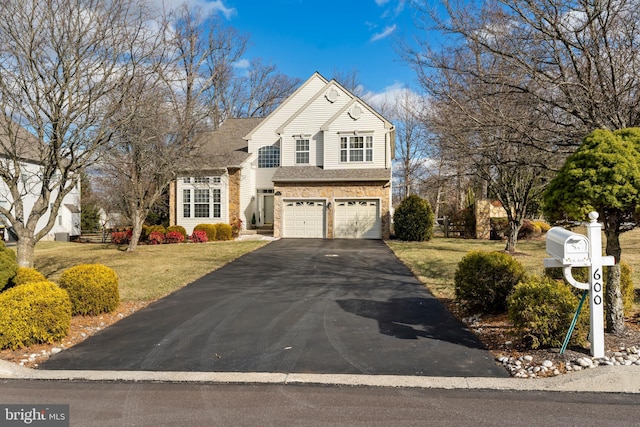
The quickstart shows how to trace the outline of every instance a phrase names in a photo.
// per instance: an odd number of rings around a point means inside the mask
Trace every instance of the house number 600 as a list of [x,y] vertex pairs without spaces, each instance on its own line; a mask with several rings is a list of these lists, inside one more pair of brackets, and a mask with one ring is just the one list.
[[[602,285],[599,281],[601,278],[601,274],[599,273],[599,269],[594,270],[593,279],[594,279],[593,290],[594,292],[598,293],[602,291]],[[602,299],[600,295],[595,295],[594,300],[594,304],[599,305],[602,303]]]

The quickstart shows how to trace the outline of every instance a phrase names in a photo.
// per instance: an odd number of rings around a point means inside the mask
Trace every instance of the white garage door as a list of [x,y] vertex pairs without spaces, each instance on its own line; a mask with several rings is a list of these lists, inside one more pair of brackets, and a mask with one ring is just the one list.
[[305,200],[303,201],[284,201],[284,237],[295,238],[324,238],[325,222],[325,205],[324,201],[311,201]]
[[381,239],[381,223],[378,200],[345,200],[336,202],[335,213],[335,232],[334,234],[336,238],[377,239]]

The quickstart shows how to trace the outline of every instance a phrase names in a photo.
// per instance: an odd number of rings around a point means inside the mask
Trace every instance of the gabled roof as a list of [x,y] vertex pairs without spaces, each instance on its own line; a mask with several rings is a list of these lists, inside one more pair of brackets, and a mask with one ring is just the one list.
[[277,114],[289,100],[293,98],[302,90],[313,80],[317,78],[321,79],[325,84],[329,81],[316,71],[314,74],[301,85],[283,102],[272,112],[265,118],[261,124],[250,130],[244,137],[247,140],[251,139],[253,133],[259,129],[262,123],[264,123],[268,122],[270,118]]
[[231,118],[224,121],[222,125],[217,129],[213,131],[203,133],[200,137],[201,142],[195,151],[195,155],[202,161],[191,169],[222,169],[226,167],[238,167],[252,155],[248,151],[248,142],[242,137],[260,124],[264,118]]
[[393,124],[386,119],[375,110],[369,105],[361,99],[359,97],[353,96],[353,99],[344,106],[338,111],[328,120],[321,126],[320,130],[324,131],[328,130],[329,126],[339,117],[351,108],[354,104],[358,103],[364,107],[382,121],[383,121],[386,129],[392,129],[394,128]]
[[374,169],[331,169],[327,170],[317,166],[290,166],[288,167],[281,167],[277,169],[272,179],[275,182],[329,182],[350,181],[354,182],[375,181],[385,182],[391,180],[391,170],[382,168]]
[[323,88],[321,89],[312,97],[300,108],[283,123],[275,132],[279,134],[283,132],[285,127],[289,124],[294,120],[303,112],[316,100],[320,97],[324,95],[328,89],[332,86],[336,86],[349,96],[352,98],[356,97],[343,87],[334,79],[330,80],[332,81],[327,82]]
[[17,123],[4,115],[0,115],[0,157],[12,157],[16,155],[17,159],[38,164],[42,164],[42,155],[44,148],[38,138],[37,138]]

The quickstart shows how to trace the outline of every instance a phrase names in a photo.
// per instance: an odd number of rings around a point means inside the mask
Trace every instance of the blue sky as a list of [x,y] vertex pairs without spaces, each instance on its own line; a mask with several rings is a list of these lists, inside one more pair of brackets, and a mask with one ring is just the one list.
[[225,18],[229,24],[250,37],[250,46],[244,60],[259,57],[265,62],[273,62],[282,73],[306,80],[316,70],[329,79],[336,70],[346,73],[356,69],[365,92],[380,94],[415,85],[415,74],[407,65],[401,62],[395,49],[399,38],[410,38],[415,32],[412,11],[407,0],[188,0],[192,3],[219,14]]

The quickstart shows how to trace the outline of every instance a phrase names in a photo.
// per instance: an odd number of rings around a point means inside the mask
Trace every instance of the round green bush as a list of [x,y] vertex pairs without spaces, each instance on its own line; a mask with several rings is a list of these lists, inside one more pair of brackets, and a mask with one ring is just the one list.
[[16,261],[15,254],[13,251],[7,249],[5,250],[0,250],[0,291],[9,285],[16,274],[18,269],[18,265]]
[[214,241],[216,240],[216,236],[217,230],[215,224],[199,224],[195,226],[193,231],[204,231],[206,234],[209,242]]
[[142,228],[140,238],[141,241],[146,241],[148,240],[150,235],[154,232],[158,232],[164,235],[167,231],[164,226],[160,225],[143,225]]
[[[561,347],[569,328],[578,305],[579,299],[572,292],[569,285],[549,277],[531,276],[518,283],[508,299],[508,315],[516,330],[529,344],[530,348],[549,347]],[[570,342],[575,345],[584,345],[589,326],[587,305],[584,305]]]
[[416,195],[410,195],[403,200],[395,211],[393,216],[394,224],[394,230],[396,238],[406,241],[427,241],[431,239],[433,235],[434,220],[435,222],[434,214],[429,203],[425,200]]
[[473,251],[466,254],[458,264],[454,279],[456,299],[471,313],[502,313],[506,311],[506,299],[514,287],[525,275],[524,267],[510,255],[504,252],[491,252]]
[[46,277],[41,273],[34,268],[18,267],[16,274],[12,280],[13,286],[18,286],[26,283],[46,281]]
[[217,223],[219,224],[215,224],[216,234],[216,240],[221,240],[219,241],[228,240],[232,240],[233,238],[233,233],[231,225],[222,223]]
[[68,269],[63,272],[59,280],[60,286],[68,292],[72,303],[72,311],[74,315],[78,314],[83,315],[96,315],[101,313],[114,311],[117,307],[119,303],[118,278],[114,270],[106,266],[99,264],[82,264]]
[[187,234],[186,229],[182,226],[177,225],[173,225],[166,228],[166,233],[173,232],[179,232],[184,238],[185,239],[187,238]]
[[7,348],[14,349],[38,343],[50,343],[60,340],[68,334],[71,318],[71,304],[68,294],[54,283],[47,281],[32,282],[16,286],[0,294],[0,348]]

